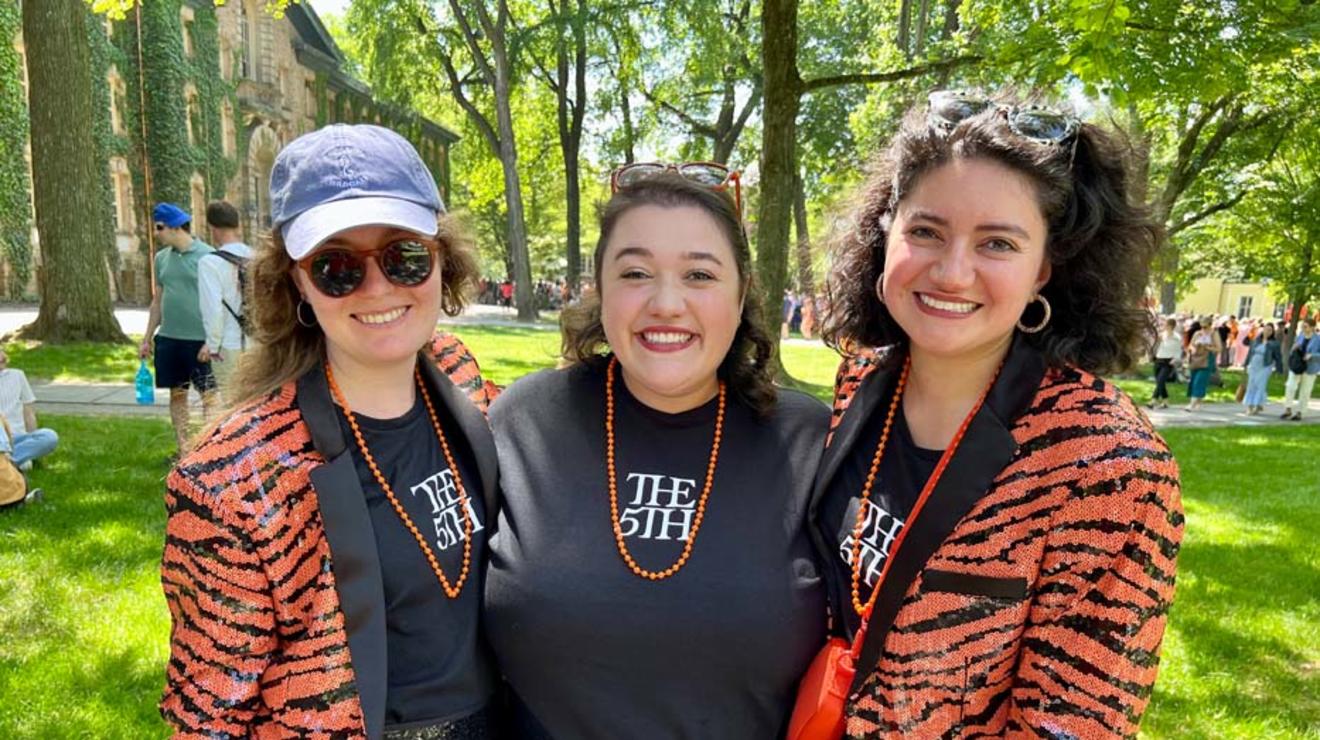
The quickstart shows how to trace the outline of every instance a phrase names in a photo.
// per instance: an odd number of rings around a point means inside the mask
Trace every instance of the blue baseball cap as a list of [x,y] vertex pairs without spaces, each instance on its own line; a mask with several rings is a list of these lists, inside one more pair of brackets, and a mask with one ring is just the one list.
[[153,208],[153,220],[170,228],[178,228],[192,221],[191,215],[173,203],[161,202]]
[[270,182],[272,226],[280,232],[287,252],[293,260],[301,259],[333,235],[348,229],[366,225],[393,226],[430,237],[438,233],[437,218],[445,210],[433,177],[414,147],[396,132],[378,126],[337,124],[300,136],[279,152],[272,170]]

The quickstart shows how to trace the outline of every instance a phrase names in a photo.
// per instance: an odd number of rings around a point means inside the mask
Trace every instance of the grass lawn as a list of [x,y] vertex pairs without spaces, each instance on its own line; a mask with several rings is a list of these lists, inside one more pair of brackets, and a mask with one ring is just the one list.
[[[0,513],[0,739],[71,736],[146,738],[167,735],[154,707],[162,685],[169,623],[157,576],[164,521],[162,490],[172,438],[165,420],[43,416],[43,422],[61,432],[61,449],[33,473],[34,481],[48,491],[44,504]],[[1320,425],[1258,428],[1172,429],[1165,433],[1182,467],[1188,532],[1180,560],[1179,583],[1154,700],[1143,726],[1147,737],[1313,737],[1320,733],[1320,496]],[[554,362],[558,340],[554,330],[462,325],[451,328],[472,347],[489,377],[502,384]],[[90,346],[68,350],[37,346],[25,357],[12,349],[15,364],[33,376],[119,381],[137,367],[131,346],[124,353]],[[784,346],[785,365],[815,393],[827,398],[838,359],[818,344]],[[53,368],[66,375],[37,373],[35,368]]]
[[22,369],[31,380],[39,379],[60,382],[112,383],[121,382],[131,384],[139,364],[137,354],[140,337],[131,337],[132,342],[123,344],[89,343],[85,342],[60,345],[26,341],[7,342],[3,346],[9,357],[10,366]]
[[[132,344],[118,345],[83,343],[68,345],[47,345],[29,342],[13,342],[5,345],[12,366],[24,369],[30,378],[64,382],[131,383],[138,366],[135,336]],[[503,386],[536,369],[553,365],[558,356],[559,340],[558,330],[548,325],[545,329],[486,325],[456,324],[441,327],[456,334],[468,344],[490,378]],[[793,342],[781,345],[784,364],[803,389],[828,403],[838,361],[837,355],[819,343]],[[1139,402],[1147,402],[1153,390],[1153,370],[1148,363],[1134,370],[1132,377],[1115,379],[1115,383]],[[1207,401],[1233,401],[1237,385],[1246,380],[1244,371],[1223,370],[1223,386],[1210,386]],[[1281,400],[1286,374],[1274,373],[1269,380],[1269,396]],[[1186,404],[1186,383],[1169,384],[1171,405]]]

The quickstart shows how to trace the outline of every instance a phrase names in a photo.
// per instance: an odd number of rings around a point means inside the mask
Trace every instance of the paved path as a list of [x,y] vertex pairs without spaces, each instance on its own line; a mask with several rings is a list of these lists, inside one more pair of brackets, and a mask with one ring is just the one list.
[[[40,413],[96,415],[168,416],[168,392],[157,388],[154,405],[136,404],[134,388],[128,384],[42,383],[38,381],[32,384]],[[1246,416],[1240,405],[1227,403],[1208,404],[1196,412],[1188,412],[1179,407],[1145,411],[1157,427],[1259,426],[1269,424],[1320,424],[1320,401],[1312,400],[1309,415],[1301,422],[1285,422],[1280,419],[1282,406],[1272,402],[1260,416]],[[552,320],[534,324],[518,322],[515,309],[473,304],[459,317],[445,317],[441,323],[456,324],[477,324],[549,329],[555,327]],[[12,306],[0,308],[0,335],[9,332],[35,319],[38,309],[34,306]],[[141,335],[145,330],[148,312],[142,308],[117,308],[115,314],[125,333]],[[793,339],[785,340],[793,344],[816,344],[813,340]],[[194,406],[200,406],[200,399],[193,393],[191,399]]]
[[[157,388],[154,405],[144,406],[136,403],[134,387],[127,384],[96,384],[42,383],[33,383],[33,390],[37,400],[37,410],[42,413],[129,416],[168,416],[168,392]],[[1320,401],[1312,400],[1309,414],[1300,422],[1284,422],[1279,418],[1282,408],[1280,404],[1270,404],[1260,416],[1245,416],[1240,405],[1227,403],[1206,404],[1197,412],[1188,412],[1179,407],[1156,410],[1144,409],[1157,427],[1260,426],[1270,424],[1320,424]],[[199,406],[199,400],[194,392],[192,399],[193,406]]]

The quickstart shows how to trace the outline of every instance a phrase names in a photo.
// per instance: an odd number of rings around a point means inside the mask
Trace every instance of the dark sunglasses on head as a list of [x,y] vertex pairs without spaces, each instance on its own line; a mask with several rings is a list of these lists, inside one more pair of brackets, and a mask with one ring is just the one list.
[[355,291],[365,281],[368,259],[374,260],[386,279],[396,286],[413,287],[424,283],[432,274],[439,248],[437,243],[413,239],[402,239],[375,250],[355,250],[344,248],[334,248],[319,250],[299,260],[297,265],[305,271],[313,285],[323,294],[330,297],[344,297]]
[[993,110],[1004,115],[1010,129],[1018,136],[1043,144],[1061,145],[1075,137],[1080,127],[1080,121],[1074,116],[1038,106],[1012,106],[999,104],[983,96],[961,91],[938,91],[930,94],[928,101],[928,121],[930,125],[945,132],[950,131],[961,122],[988,110]]
[[675,172],[686,179],[714,190],[726,190],[732,183],[735,205],[740,218],[742,213],[740,178],[739,172],[719,163],[711,162],[661,163],[660,162],[625,164],[615,169],[611,174],[611,193],[617,193],[619,189],[667,172]]

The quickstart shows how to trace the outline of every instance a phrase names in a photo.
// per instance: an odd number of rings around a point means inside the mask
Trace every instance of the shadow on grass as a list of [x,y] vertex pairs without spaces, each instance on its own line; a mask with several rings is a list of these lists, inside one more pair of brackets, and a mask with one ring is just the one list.
[[1154,737],[1305,737],[1320,727],[1320,676],[1313,667],[1320,654],[1320,602],[1320,558],[1315,548],[1317,519],[1320,515],[1320,467],[1313,453],[1320,448],[1320,428],[1268,428],[1260,429],[1168,430],[1166,436],[1180,465],[1188,514],[1183,548],[1178,561],[1178,582],[1160,678],[1142,731]]
[[[37,687],[0,712],[0,728],[8,738],[56,738],[67,737],[134,738],[169,737],[169,729],[159,717],[156,705],[164,684],[163,666],[150,666],[132,651],[124,650],[113,653],[89,654],[76,666],[70,666],[66,655],[57,653],[38,656],[34,659],[72,669],[64,686],[65,696],[77,696],[77,702],[71,704],[44,693]],[[21,668],[0,660],[0,671],[9,673]],[[59,647],[61,653],[70,646]]]

